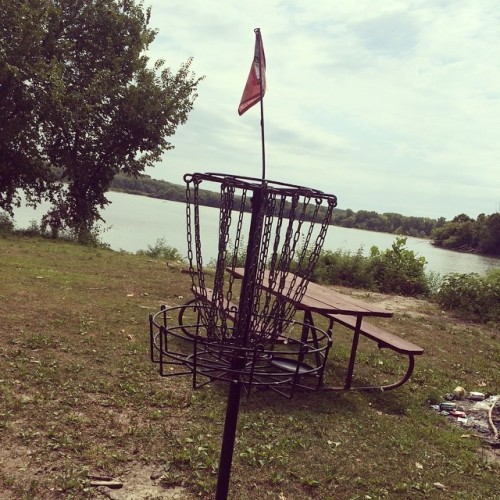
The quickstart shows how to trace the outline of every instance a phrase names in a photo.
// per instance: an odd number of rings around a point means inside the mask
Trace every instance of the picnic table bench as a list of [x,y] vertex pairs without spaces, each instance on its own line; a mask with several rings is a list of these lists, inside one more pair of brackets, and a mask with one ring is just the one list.
[[[420,347],[413,343],[366,321],[363,321],[359,328],[359,333],[356,334],[357,321],[356,317],[343,314],[335,314],[329,313],[324,315],[329,321],[329,330],[333,331],[334,324],[337,323],[353,331],[354,333],[350,363],[348,371],[348,375],[344,389],[368,390],[377,389],[385,391],[394,389],[404,384],[411,376],[413,372],[415,364],[415,356],[423,354],[424,350]],[[399,381],[381,386],[351,387],[350,383],[354,365],[358,344],[359,334],[377,343],[380,349],[387,348],[392,350],[397,353],[407,356],[408,360],[408,365],[405,373]]]

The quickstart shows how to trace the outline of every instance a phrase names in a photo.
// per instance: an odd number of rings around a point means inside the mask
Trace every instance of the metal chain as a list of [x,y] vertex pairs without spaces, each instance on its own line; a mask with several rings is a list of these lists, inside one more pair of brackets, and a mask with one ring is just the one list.
[[[200,321],[207,331],[208,340],[232,345],[244,342],[246,346],[274,343],[284,324],[291,320],[295,312],[294,304],[302,299],[320,254],[336,201],[336,197],[297,186],[219,174],[194,174],[186,177],[186,212],[189,270],[192,278],[192,285],[203,304]],[[207,276],[204,272],[201,242],[199,185],[204,180],[220,184],[218,253],[211,297],[207,293]],[[245,275],[251,276],[247,283],[248,290],[241,291],[237,314],[230,310],[234,295],[235,274],[230,272],[226,281],[226,269],[234,270],[238,267],[243,248],[242,228],[249,208],[248,203],[250,191],[255,197],[257,189],[261,201],[258,213],[252,213],[252,227],[257,237],[249,237]],[[238,323],[243,314],[246,318],[243,327],[250,330],[242,333],[237,326],[227,323],[230,316]],[[234,210],[238,213],[236,227],[232,227]],[[234,247],[229,249],[230,235],[234,235]],[[326,200],[328,205],[326,210],[322,210],[322,204]]]
[[[237,221],[235,238],[231,262],[231,266],[230,266],[233,271],[238,267],[238,261],[241,237],[241,233],[243,221],[243,216],[245,211],[247,199],[247,189],[245,188],[241,192],[240,206],[238,214],[238,221]],[[230,304],[233,298],[233,288],[235,276],[232,272],[229,275],[229,280],[228,287],[226,295],[227,303]]]
[[[265,279],[264,274],[268,260],[268,256],[274,220],[274,216],[276,207],[276,193],[268,192],[267,204],[263,226],[260,259],[260,265],[257,277],[257,283],[263,283]],[[259,295],[257,309],[252,325],[256,329],[260,327],[261,331],[265,338],[272,337],[273,333],[268,327],[270,319],[269,317],[270,305],[272,301],[272,295],[269,293],[265,293],[262,301],[263,288],[259,286],[258,293]],[[276,255],[271,256],[270,266],[272,269],[272,262],[276,260]],[[272,246],[274,251],[275,245]]]
[[224,303],[224,278],[227,254],[227,249],[229,241],[229,234],[231,223],[231,216],[233,205],[235,188],[228,184],[221,184],[219,228],[219,245],[217,262],[214,280],[213,297],[213,301],[214,309],[219,312],[219,318],[221,326],[219,333],[220,339],[223,343],[227,341],[230,336],[229,333],[230,329],[227,322],[227,310],[230,305]]
[[187,175],[185,179],[186,183],[185,197],[186,205],[186,214],[187,236],[187,254],[189,265],[189,273],[192,280],[192,286],[194,286],[193,276],[194,276],[193,258],[192,241],[192,230],[191,207],[191,193],[190,186],[192,179],[189,177]]

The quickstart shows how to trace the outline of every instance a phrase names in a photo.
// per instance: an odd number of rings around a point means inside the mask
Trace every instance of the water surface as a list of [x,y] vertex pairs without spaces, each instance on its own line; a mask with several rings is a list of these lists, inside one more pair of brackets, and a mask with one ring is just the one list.
[[[162,237],[171,246],[177,248],[182,255],[187,255],[186,226],[186,208],[184,203],[162,200],[142,196],[113,192],[109,192],[108,197],[112,203],[101,213],[106,223],[102,238],[112,249],[133,252],[146,248]],[[464,273],[476,272],[482,275],[492,268],[500,268],[500,259],[466,253],[455,252],[432,246],[429,240],[407,236],[407,247],[426,259],[426,270],[436,272],[443,275],[453,272]],[[362,246],[366,256],[372,246],[377,246],[381,251],[390,248],[396,237],[392,234],[330,226],[323,249],[334,250],[340,249],[354,253]],[[203,207],[201,222],[204,260],[208,261],[216,256],[219,231],[218,210],[214,208]],[[47,205],[39,207],[36,211],[26,206],[15,211],[16,228],[26,228],[32,220],[38,222],[47,209]]]

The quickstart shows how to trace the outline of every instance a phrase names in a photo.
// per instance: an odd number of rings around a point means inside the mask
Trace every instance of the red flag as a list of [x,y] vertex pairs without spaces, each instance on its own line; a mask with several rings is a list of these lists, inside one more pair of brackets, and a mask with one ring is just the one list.
[[266,77],[265,79],[266,64],[264,51],[260,29],[255,29],[256,37],[254,57],[248,77],[238,109],[238,113],[240,116],[263,98],[266,90]]

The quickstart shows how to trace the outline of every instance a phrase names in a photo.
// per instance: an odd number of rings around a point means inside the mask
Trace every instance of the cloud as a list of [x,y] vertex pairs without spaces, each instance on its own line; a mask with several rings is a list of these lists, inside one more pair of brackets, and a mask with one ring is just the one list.
[[258,105],[239,118],[236,111],[251,62],[254,43],[253,28],[261,27],[266,52],[268,88],[264,102],[268,178],[327,189],[338,195],[340,207],[448,218],[463,212],[475,217],[480,212],[493,213],[500,201],[498,176],[500,103],[498,53],[500,45],[500,13],[493,3],[471,0],[456,2],[425,0],[407,3],[383,0],[375,4],[366,0],[353,2],[256,0],[250,4],[228,1],[148,1],[152,8],[151,25],[160,31],[149,53],[152,59],[164,58],[172,70],[193,55],[193,71],[207,77],[200,85],[198,99],[188,121],[171,139],[176,149],[165,154],[162,162],[149,175],[180,183],[184,172],[196,170],[260,176],[261,147]]

